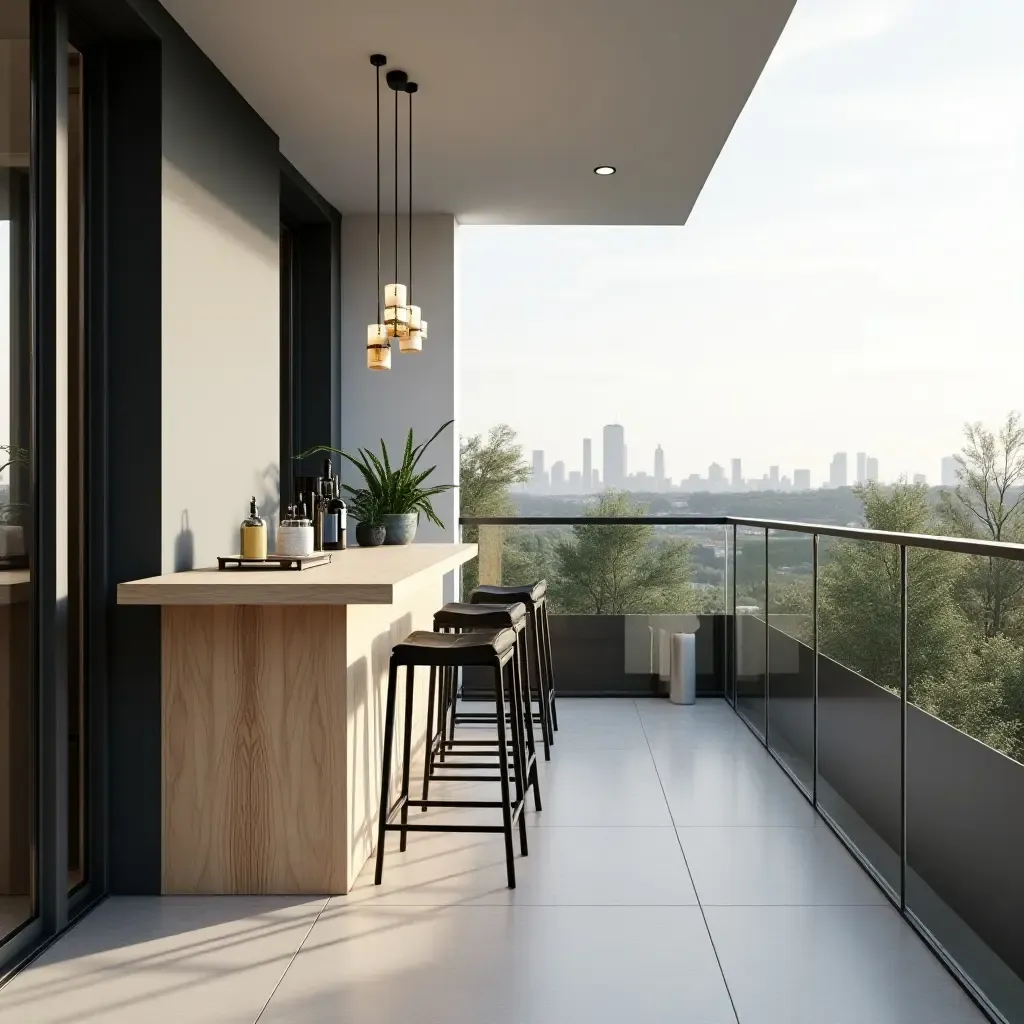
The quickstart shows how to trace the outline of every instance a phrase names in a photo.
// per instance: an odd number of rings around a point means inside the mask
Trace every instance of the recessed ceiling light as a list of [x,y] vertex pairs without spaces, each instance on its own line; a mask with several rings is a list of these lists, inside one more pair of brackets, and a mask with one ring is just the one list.
[[614,166],[606,165],[602,165],[594,168],[594,173],[601,176],[606,176],[616,174],[616,169]]

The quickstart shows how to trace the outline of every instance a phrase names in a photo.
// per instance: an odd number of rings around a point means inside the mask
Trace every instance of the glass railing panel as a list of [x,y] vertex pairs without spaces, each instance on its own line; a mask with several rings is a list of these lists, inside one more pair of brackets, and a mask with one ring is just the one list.
[[737,531],[736,569],[735,630],[734,656],[735,660],[736,709],[763,739],[765,734],[767,677],[766,648],[766,620],[767,598],[766,590],[767,538],[764,529],[740,527]]
[[[463,595],[466,600],[477,582],[514,586],[547,579],[553,660],[558,693],[569,695],[668,695],[672,634],[694,633],[694,667],[698,694],[724,696],[725,686],[727,528],[721,525],[661,524],[654,518],[641,524],[567,523],[555,519],[543,525],[481,526],[475,531],[480,557],[463,572]],[[474,539],[466,526],[463,538]]]
[[901,782],[901,627],[900,550],[896,544],[819,538],[818,603],[818,809],[831,818],[896,899],[900,888]]
[[770,747],[809,795],[813,791],[814,771],[814,678],[813,579],[814,535],[775,530],[768,534],[768,739]]
[[1021,939],[1024,916],[1024,634],[1024,562],[934,551],[908,550],[907,874],[906,906],[1008,1020],[1024,1020],[1024,946]]

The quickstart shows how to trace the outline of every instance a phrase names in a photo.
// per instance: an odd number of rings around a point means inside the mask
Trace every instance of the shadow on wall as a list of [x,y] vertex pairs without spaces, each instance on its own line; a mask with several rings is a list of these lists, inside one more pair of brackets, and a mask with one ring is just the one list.
[[195,566],[195,542],[194,535],[191,529],[188,509],[184,509],[181,514],[181,527],[174,544],[174,572],[183,572],[192,570]]
[[[276,248],[278,238],[279,150],[277,137],[177,23],[155,0],[142,0],[136,4],[141,16],[160,37],[164,79],[174,84],[163,89],[163,157],[173,170],[166,178],[173,192],[177,181],[189,202],[205,219],[239,238],[258,233]],[[248,162],[222,160],[224,153],[250,153],[256,158]]]

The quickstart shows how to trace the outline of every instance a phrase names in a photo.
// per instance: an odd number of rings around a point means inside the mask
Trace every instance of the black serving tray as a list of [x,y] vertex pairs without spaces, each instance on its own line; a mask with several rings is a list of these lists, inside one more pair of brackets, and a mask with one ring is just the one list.
[[238,556],[218,556],[218,569],[231,571],[246,570],[272,570],[299,571],[331,563],[331,552],[318,552],[311,555],[300,556],[270,555],[266,559],[245,558]]

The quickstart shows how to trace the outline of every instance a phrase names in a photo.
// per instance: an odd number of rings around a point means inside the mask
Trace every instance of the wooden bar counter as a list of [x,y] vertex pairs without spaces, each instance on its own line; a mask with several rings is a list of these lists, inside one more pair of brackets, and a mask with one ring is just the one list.
[[[433,613],[443,604],[443,575],[476,556],[476,545],[416,544],[334,552],[332,564],[300,571],[190,571],[119,584],[118,604],[161,606],[162,630],[162,888],[165,893],[327,894],[348,892],[371,850],[375,837],[388,660],[392,646],[414,629],[431,629]],[[415,752],[422,756],[426,685],[417,687]]]

